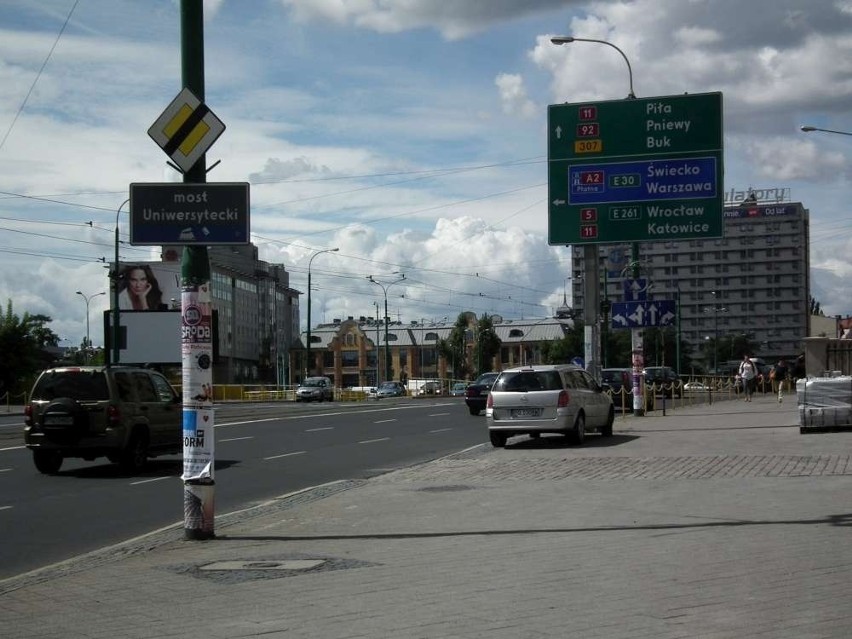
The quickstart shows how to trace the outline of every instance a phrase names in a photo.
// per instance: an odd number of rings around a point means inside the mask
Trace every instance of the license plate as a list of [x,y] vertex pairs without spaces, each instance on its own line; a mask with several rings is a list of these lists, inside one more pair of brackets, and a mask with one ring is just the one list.
[[523,418],[538,417],[540,414],[540,409],[534,408],[526,408],[522,409],[514,409],[512,412],[512,416],[515,418]]
[[69,415],[56,415],[48,414],[44,416],[44,424],[54,426],[68,426],[73,425],[73,416]]

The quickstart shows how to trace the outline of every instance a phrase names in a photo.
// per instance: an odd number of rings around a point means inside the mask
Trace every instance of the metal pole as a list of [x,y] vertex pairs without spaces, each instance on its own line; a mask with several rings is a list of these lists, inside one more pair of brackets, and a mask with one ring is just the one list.
[[379,285],[383,291],[384,297],[385,325],[385,380],[391,380],[391,371],[390,350],[388,338],[388,326],[389,322],[388,311],[387,293],[389,288],[393,285],[404,280],[406,275],[402,274],[400,278],[387,284],[386,285],[374,279],[372,275],[368,276],[367,279],[372,283]]
[[307,360],[306,365],[306,376],[309,376],[313,367],[311,360],[311,274],[311,267],[313,259],[322,253],[331,252],[336,252],[340,249],[339,248],[326,249],[315,252],[309,260],[308,271],[307,311],[307,337],[306,356]]
[[[214,527],[215,509],[215,486],[214,423],[212,373],[212,298],[210,290],[210,264],[207,246],[201,245],[185,245],[181,265],[181,327],[192,327],[194,331],[184,331],[182,335],[183,453],[184,509],[184,534],[186,540],[203,540],[215,537]],[[203,0],[181,0],[181,54],[183,86],[191,90],[203,104],[205,100]],[[187,184],[206,184],[206,158],[203,154],[193,167],[183,175],[183,182]]]
[[87,363],[89,362],[91,350],[90,329],[90,300],[99,295],[105,295],[105,292],[100,292],[87,296],[79,290],[75,293],[83,297],[86,307],[86,351],[85,358]]
[[119,297],[120,272],[119,255],[119,218],[122,207],[131,201],[127,199],[118,206],[116,213],[116,218],[114,242],[115,246],[113,281],[113,312],[112,317],[113,321],[112,340],[113,354],[110,363],[117,365],[120,361],[120,311],[119,306],[120,302]]

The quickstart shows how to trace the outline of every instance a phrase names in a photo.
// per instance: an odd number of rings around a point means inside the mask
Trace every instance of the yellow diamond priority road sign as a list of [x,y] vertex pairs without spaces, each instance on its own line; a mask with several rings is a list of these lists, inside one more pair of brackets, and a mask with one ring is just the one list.
[[184,88],[149,129],[148,134],[184,173],[188,172],[213,144],[225,129],[224,123],[187,88]]

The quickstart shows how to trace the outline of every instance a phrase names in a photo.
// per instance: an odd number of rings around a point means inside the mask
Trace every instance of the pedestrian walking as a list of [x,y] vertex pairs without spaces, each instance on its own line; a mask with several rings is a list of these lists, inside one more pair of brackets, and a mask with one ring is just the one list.
[[744,355],[739,368],[739,373],[742,378],[745,397],[745,402],[750,402],[754,393],[758,372],[757,367],[748,354]]
[[774,380],[777,384],[778,402],[783,403],[783,394],[788,382],[790,370],[786,360],[780,359],[773,370]]

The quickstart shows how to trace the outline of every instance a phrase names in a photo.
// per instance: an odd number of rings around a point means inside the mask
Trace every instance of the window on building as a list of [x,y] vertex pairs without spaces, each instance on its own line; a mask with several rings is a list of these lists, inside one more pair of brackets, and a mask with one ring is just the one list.
[[518,338],[519,338],[523,337],[524,333],[521,329],[518,329],[514,328],[516,329],[511,329],[509,332],[509,337]]

